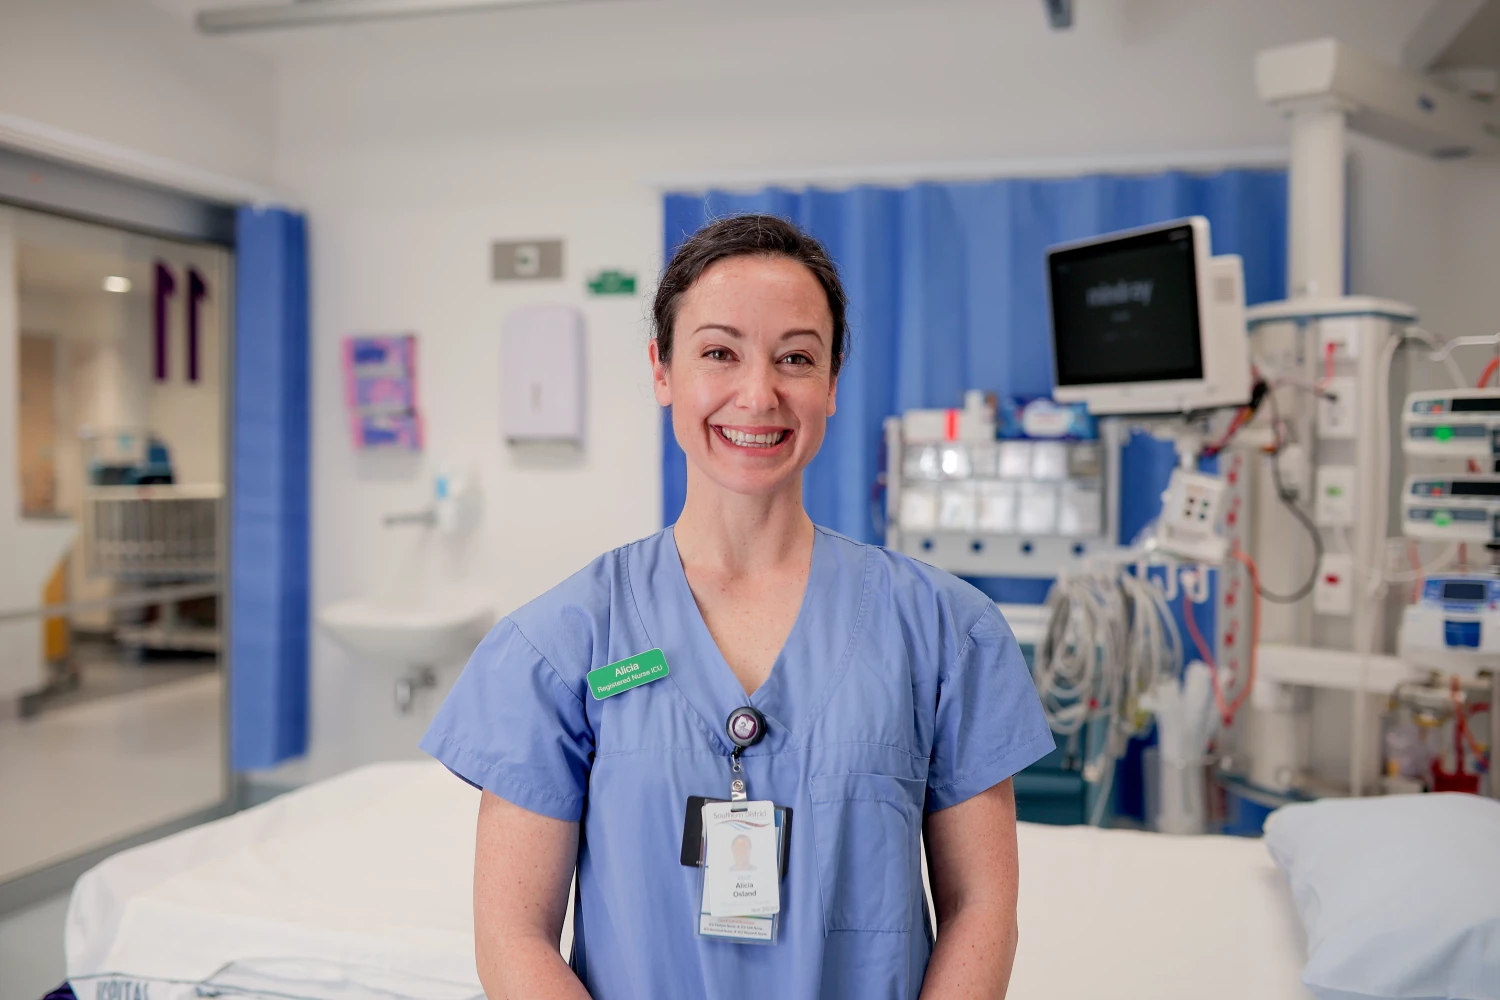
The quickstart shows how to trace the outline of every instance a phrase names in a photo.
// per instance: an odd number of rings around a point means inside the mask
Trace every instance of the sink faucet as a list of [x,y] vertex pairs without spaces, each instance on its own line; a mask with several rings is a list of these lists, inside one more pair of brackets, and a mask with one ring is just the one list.
[[416,524],[426,527],[434,527],[437,521],[437,514],[435,508],[428,508],[422,511],[400,514],[388,514],[383,519],[383,525],[387,527],[408,524]]

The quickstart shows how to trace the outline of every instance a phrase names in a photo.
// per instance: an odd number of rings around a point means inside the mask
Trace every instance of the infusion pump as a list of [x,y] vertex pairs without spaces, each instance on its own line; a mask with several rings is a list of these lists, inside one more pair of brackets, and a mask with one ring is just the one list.
[[[1408,395],[1403,411],[1402,428],[1402,448],[1407,455],[1429,457],[1489,458],[1493,461],[1500,452],[1500,392],[1490,389],[1453,389],[1436,392],[1419,392]],[[1500,471],[1492,463],[1485,471]]]
[[1469,459],[1469,473],[1456,475],[1435,472],[1408,476],[1403,487],[1402,530],[1407,537],[1451,542],[1500,543],[1500,390],[1480,388],[1417,392],[1407,395],[1402,412],[1402,448],[1407,457]]
[[1403,532],[1407,537],[1439,541],[1488,543],[1500,540],[1500,478],[1485,476],[1446,477],[1430,475],[1415,475],[1407,478],[1403,492]]

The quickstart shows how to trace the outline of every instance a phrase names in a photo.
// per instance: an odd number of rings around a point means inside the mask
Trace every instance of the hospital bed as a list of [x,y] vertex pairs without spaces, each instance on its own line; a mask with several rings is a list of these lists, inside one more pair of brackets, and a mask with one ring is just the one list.
[[[67,920],[66,947],[70,979],[106,973],[181,981],[197,981],[247,959],[311,958],[418,980],[467,985],[479,993],[472,946],[471,881],[477,793],[431,761],[371,765],[279,797],[264,805],[115,856],[84,875],[74,889]],[[1289,892],[1261,842],[1223,837],[1174,837],[1136,832],[1020,824],[1020,948],[1010,994],[1012,998],[1159,1000],[1299,1000],[1308,996],[1299,981],[1305,949]]]

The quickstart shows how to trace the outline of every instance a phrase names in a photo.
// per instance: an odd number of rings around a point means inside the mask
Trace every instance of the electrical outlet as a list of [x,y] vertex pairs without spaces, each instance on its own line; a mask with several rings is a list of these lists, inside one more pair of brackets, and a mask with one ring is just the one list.
[[1327,553],[1320,562],[1313,592],[1314,611],[1319,614],[1348,616],[1353,614],[1354,598],[1353,557],[1346,554]]
[[1335,360],[1357,358],[1359,347],[1359,317],[1348,316],[1323,319],[1318,323],[1318,337],[1320,364],[1330,343],[1334,346]]
[[1355,398],[1356,390],[1356,380],[1348,375],[1329,379],[1325,387],[1333,398],[1321,395],[1318,400],[1318,434],[1322,439],[1352,439],[1356,432],[1357,411]]
[[1314,517],[1317,524],[1323,526],[1352,526],[1355,522],[1355,509],[1354,496],[1356,480],[1356,469],[1351,466],[1323,466],[1317,469]]

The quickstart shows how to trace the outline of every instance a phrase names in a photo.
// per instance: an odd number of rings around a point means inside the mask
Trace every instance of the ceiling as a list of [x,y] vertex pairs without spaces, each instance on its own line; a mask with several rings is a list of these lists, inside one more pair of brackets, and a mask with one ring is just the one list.
[[102,290],[104,277],[115,275],[130,278],[136,292],[145,288],[148,277],[148,262],[140,259],[132,260],[119,255],[41,244],[26,243],[23,239],[18,248],[18,275],[22,295],[37,293],[56,296],[93,295],[104,296],[114,294]]
[[21,293],[60,296],[88,295],[114,299],[120,294],[103,291],[103,280],[109,276],[125,276],[133,284],[131,295],[148,294],[152,264],[162,259],[178,267],[191,264],[206,272],[228,259],[224,249],[213,246],[185,243],[147,236],[107,226],[78,221],[41,212],[18,210],[14,215],[17,220],[17,271]]
[[111,295],[102,289],[103,278],[112,275],[126,276],[138,289],[145,284],[146,259],[130,245],[139,239],[123,231],[36,212],[17,212],[18,243],[17,254],[18,279],[23,294],[40,293],[55,295]]
[[1500,72],[1500,0],[1487,0],[1467,23],[1452,42],[1440,53],[1431,68],[1435,70],[1447,69],[1486,68]]

